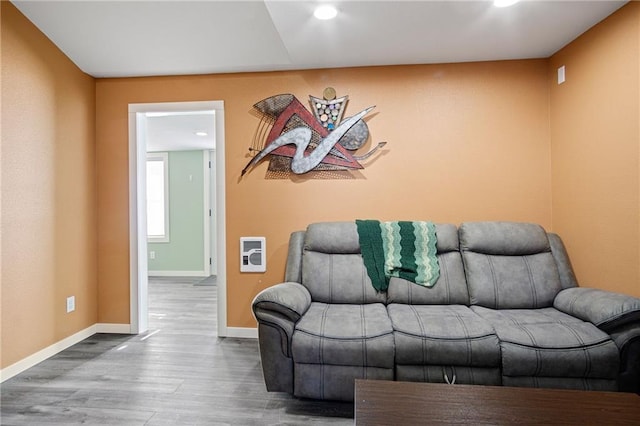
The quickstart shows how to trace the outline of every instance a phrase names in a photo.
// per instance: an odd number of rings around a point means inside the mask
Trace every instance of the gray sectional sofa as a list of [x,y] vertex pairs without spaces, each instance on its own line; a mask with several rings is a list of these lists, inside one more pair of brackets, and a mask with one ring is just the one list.
[[372,286],[361,256],[357,228],[354,222],[311,223],[305,231],[291,234],[284,282],[265,289],[255,297],[251,307],[258,322],[260,354],[267,390],[287,392],[299,397],[353,401],[354,378],[513,386],[542,387],[640,392],[640,299],[605,291],[578,287],[568,256],[559,237],[534,224],[503,222],[484,222],[436,225],[437,252],[440,274],[435,286],[428,288],[397,278],[391,278],[387,292],[377,292]]

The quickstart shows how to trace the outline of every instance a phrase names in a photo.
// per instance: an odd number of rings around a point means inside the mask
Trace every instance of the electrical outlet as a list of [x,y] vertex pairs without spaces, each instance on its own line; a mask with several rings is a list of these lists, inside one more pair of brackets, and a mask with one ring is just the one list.
[[75,296],[71,296],[66,298],[66,312],[69,313],[74,311],[75,309]]
[[150,251],[149,256],[150,259],[155,259],[155,251]]

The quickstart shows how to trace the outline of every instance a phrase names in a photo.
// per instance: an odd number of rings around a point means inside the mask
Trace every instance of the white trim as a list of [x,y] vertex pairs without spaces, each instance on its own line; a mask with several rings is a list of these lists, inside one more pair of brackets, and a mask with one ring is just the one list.
[[23,372],[41,362],[78,343],[96,333],[96,326],[95,324],[91,326],[57,342],[21,360],[1,370],[0,371],[0,382],[3,382]]
[[209,168],[209,177],[210,179],[209,184],[210,188],[209,201],[209,207],[211,210],[211,217],[209,218],[210,226],[210,231],[209,235],[210,239],[210,253],[209,255],[212,261],[210,268],[210,275],[217,275],[217,259],[212,258],[216,257],[217,245],[216,238],[217,226],[216,228],[217,221],[216,190],[217,186],[216,185],[215,171],[216,165],[216,153],[215,149],[208,152],[208,159],[211,165]]
[[211,266],[209,260],[211,255],[210,250],[210,219],[209,215],[210,207],[210,178],[209,159],[210,155],[208,150],[202,150],[203,162],[203,192],[203,221],[204,251],[203,266],[206,276],[211,276]]
[[210,275],[205,271],[182,271],[160,270],[157,271],[153,270],[148,270],[148,276],[153,277],[207,277]]
[[5,381],[52,357],[66,349],[92,336],[97,333],[120,334],[132,334],[130,324],[97,323],[59,341],[19,361],[1,370],[0,371],[0,383]]
[[136,334],[131,332],[131,324],[103,323],[98,323],[95,325],[96,329],[95,333],[116,334]]
[[225,173],[225,150],[224,103],[220,101],[215,115],[216,165],[216,196],[215,209],[217,229],[216,230],[216,240],[217,246],[216,255],[217,261],[216,265],[217,271],[217,296],[218,302],[217,311],[218,337],[226,337],[228,332],[227,327],[227,292],[226,269],[226,191],[225,184],[226,180]]
[[217,280],[218,304],[217,309],[218,336],[225,337],[227,333],[226,262],[225,168],[224,107],[224,101],[204,101],[200,102],[185,102],[129,104],[129,213],[130,267],[130,317],[132,333],[142,333],[148,329],[147,285],[147,240],[138,237],[139,229],[146,229],[146,215],[140,215],[139,211],[145,206],[145,189],[140,180],[145,174],[146,161],[139,161],[140,156],[146,158],[146,123],[143,119],[146,112],[207,111],[215,111],[216,170],[217,268]]
[[[148,302],[147,253],[146,214],[138,212],[145,212],[146,200],[146,143],[137,144],[137,140],[146,141],[146,117],[130,105],[129,110],[129,231],[130,249],[129,253],[130,267],[130,314],[131,332],[135,334],[145,332],[148,328]],[[143,238],[138,237],[139,230],[144,230]]]
[[258,328],[231,327],[227,327],[227,333],[226,337],[243,338],[249,338],[258,339]]

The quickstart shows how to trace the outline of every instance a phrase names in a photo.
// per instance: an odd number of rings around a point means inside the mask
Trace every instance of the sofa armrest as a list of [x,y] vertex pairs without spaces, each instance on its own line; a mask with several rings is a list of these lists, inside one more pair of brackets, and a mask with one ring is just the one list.
[[285,270],[285,281],[290,282],[301,282],[302,278],[302,259],[305,231],[298,231],[292,233],[290,236],[288,248],[288,252]]
[[256,296],[252,303],[252,310],[258,323],[259,344],[261,361],[265,383],[268,391],[287,392],[293,394],[294,390],[294,373],[293,360],[291,356],[291,341],[296,324],[312,303],[309,291],[301,284],[294,282],[285,282],[265,289]]
[[563,312],[594,324],[605,332],[609,333],[627,324],[634,323],[640,324],[640,299],[622,294],[597,289],[576,287],[563,290],[557,295],[554,301],[554,307]]
[[311,303],[311,297],[309,292],[303,285],[293,282],[287,282],[278,284],[263,290],[255,297],[252,303],[252,308],[257,320],[260,320],[260,311],[271,311],[282,315],[294,323],[296,323],[307,310]]
[[560,276],[560,281],[563,289],[579,287],[578,285],[572,265],[565,247],[560,237],[556,234],[552,233],[547,234],[553,258],[554,258],[557,265]]
[[609,335],[618,347],[620,351],[620,372],[618,376],[618,381],[619,391],[628,392],[640,393],[640,324],[628,324],[625,326],[620,327]]

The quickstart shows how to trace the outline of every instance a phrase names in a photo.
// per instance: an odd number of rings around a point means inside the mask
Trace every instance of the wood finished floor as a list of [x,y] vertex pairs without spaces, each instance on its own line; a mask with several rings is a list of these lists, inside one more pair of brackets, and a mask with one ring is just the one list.
[[353,424],[353,404],[295,399],[287,394],[266,392],[262,377],[257,341],[253,339],[219,338],[216,334],[216,286],[209,283],[199,283],[200,279],[153,278],[149,286],[149,332],[138,336],[97,334],[79,343],[7,381],[1,385],[1,425],[149,425],[262,425]]

